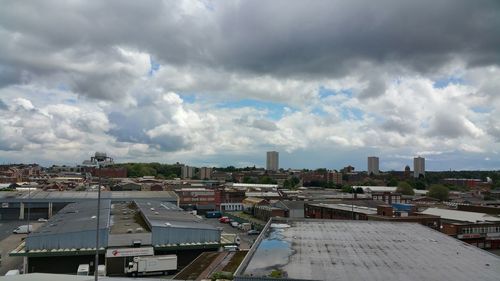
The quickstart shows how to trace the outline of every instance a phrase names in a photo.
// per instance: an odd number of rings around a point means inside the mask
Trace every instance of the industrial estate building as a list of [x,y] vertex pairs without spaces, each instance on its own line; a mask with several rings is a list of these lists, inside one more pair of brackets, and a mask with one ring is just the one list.
[[[25,219],[25,215],[30,208],[30,218],[49,218],[58,211],[70,203],[90,201],[97,205],[96,201],[98,194],[94,191],[50,191],[34,190],[30,192],[19,192],[13,191],[0,193],[0,220],[10,220]],[[170,202],[177,205],[179,199],[175,192],[169,191],[160,191],[156,192],[138,191],[129,192],[125,191],[118,191],[108,192],[102,191],[101,196],[102,200],[121,201],[132,201],[138,199],[144,199],[159,200],[163,202]]]
[[[221,246],[221,231],[215,227],[204,223],[202,219],[182,210],[173,203],[159,200],[139,199],[125,201],[105,199],[101,202],[100,216],[99,243],[100,260],[106,265],[108,275],[122,275],[124,271],[124,265],[135,257],[146,255],[177,254],[179,265],[185,265],[203,251],[216,250]],[[95,202],[84,201],[69,204],[48,220],[48,222],[28,236],[25,241],[17,249],[10,253],[11,256],[23,256],[27,258],[29,272],[75,273],[79,264],[93,264],[95,252],[96,224],[96,210]]]
[[433,280],[437,281],[498,280],[500,264],[499,257],[459,241],[436,231],[415,223],[376,222],[288,219],[271,219],[268,223],[235,273],[237,281],[264,280],[381,280],[385,281],[398,280]]

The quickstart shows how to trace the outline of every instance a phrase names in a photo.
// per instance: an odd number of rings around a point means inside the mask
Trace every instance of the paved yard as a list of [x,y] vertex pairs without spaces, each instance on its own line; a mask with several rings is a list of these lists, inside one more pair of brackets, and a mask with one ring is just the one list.
[[[23,257],[10,257],[9,253],[19,245],[26,236],[26,234],[13,234],[12,232],[17,226],[21,225],[26,224],[26,221],[7,222],[3,221],[0,224],[1,237],[0,246],[1,261],[0,268],[0,276],[3,276],[8,270],[15,269],[22,270]],[[34,229],[38,229],[37,228],[44,223],[31,223]]]

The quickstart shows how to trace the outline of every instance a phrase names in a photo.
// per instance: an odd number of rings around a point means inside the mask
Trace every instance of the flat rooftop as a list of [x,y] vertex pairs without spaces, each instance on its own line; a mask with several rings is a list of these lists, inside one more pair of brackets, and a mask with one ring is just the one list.
[[[97,191],[50,191],[36,190],[30,192],[26,191],[22,192],[1,192],[0,197],[0,202],[73,202],[97,199]],[[132,201],[136,199],[147,199],[177,202],[178,196],[172,191],[105,191],[101,192],[101,199],[109,199],[113,201]]]
[[469,222],[473,223],[484,222],[500,222],[500,217],[498,216],[491,215],[484,213],[464,211],[446,209],[436,208],[428,208],[421,212],[421,214],[438,216],[445,220],[449,220],[461,222]]
[[416,223],[357,221],[286,219],[274,219],[269,222],[236,272],[236,280],[258,280],[271,274],[284,278],[300,280],[415,280],[455,281],[468,280],[498,280],[500,273],[500,258],[487,252]]
[[121,202],[119,203],[114,203],[111,205],[110,230],[110,234],[122,234],[131,233],[131,231],[135,232],[139,229],[141,229],[141,232],[150,232],[150,231],[142,217],[139,212],[134,202]]
[[364,206],[353,205],[345,204],[336,204],[320,203],[318,204],[309,204],[309,206],[313,206],[317,207],[326,208],[345,211],[350,212],[355,211],[353,212],[360,213],[370,215],[377,214],[377,208],[373,208]]

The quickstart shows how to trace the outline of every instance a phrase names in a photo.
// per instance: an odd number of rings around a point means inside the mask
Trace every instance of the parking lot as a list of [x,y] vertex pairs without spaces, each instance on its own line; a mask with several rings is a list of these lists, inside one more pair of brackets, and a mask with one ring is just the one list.
[[240,248],[243,249],[249,249],[257,237],[257,235],[249,235],[248,236],[247,231],[238,230],[240,229],[233,227],[228,223],[220,223],[218,218],[204,218],[205,222],[216,227],[222,227],[224,233],[237,234],[240,239]]
[[[10,257],[9,253],[17,247],[22,241],[26,236],[26,234],[13,234],[12,231],[19,226],[27,224],[27,222],[23,220],[24,221],[0,221],[0,253],[1,257],[0,270],[0,276],[3,276],[8,270],[15,269],[22,270],[23,257]],[[43,223],[34,222],[30,222],[34,229],[38,228]]]

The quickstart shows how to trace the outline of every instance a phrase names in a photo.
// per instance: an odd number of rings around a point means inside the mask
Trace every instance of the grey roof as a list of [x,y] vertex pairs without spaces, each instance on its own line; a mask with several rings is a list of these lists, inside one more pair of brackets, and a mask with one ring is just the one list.
[[291,209],[298,209],[303,210],[305,202],[303,201],[295,201],[281,200],[283,201],[279,201],[279,203],[283,204],[286,208]]
[[360,221],[273,219],[266,227],[236,272],[236,280],[255,280],[268,275],[274,270],[280,270],[287,279],[308,280],[428,280],[433,281],[498,280],[500,272],[500,258],[478,248],[416,223]]
[[202,222],[203,220],[196,216],[183,210],[175,205],[165,202],[141,200],[136,200],[135,202],[150,227],[165,227],[188,228],[205,229],[215,230],[217,229],[213,226]]
[[330,204],[321,203],[317,204],[310,204],[308,205],[313,206],[331,209],[346,211],[350,211],[349,212],[353,211],[357,213],[367,214],[368,215],[377,214],[377,209],[363,206],[352,205],[348,204]]
[[422,214],[439,216],[441,219],[465,222],[474,222],[472,223],[481,222],[500,222],[500,217],[490,215],[485,213],[473,212],[453,210],[448,209],[432,208],[428,208],[420,213]]
[[[97,192],[93,191],[51,191],[35,190],[37,191],[25,192],[0,192],[0,202],[24,202],[28,201],[33,202],[76,202],[97,199]],[[110,192],[106,191],[101,193],[101,198],[116,201],[122,200],[127,201],[132,201],[136,199],[153,199],[161,201],[166,201],[177,202],[178,196],[172,191],[114,191]]]
[[[77,203],[73,203],[66,206],[44,224],[32,233],[29,237],[48,235],[58,233],[80,232],[90,230],[95,230],[96,226],[96,216],[97,202],[81,202]],[[109,226],[110,207],[111,203],[110,200],[101,200],[100,225],[100,229],[108,228]]]

